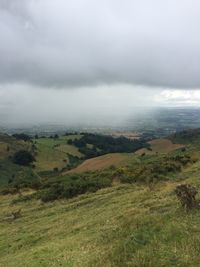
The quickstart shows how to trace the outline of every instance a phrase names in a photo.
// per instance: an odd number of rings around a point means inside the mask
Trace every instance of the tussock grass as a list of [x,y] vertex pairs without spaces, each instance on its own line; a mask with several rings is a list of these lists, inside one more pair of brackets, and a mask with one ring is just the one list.
[[[200,211],[194,211],[187,213],[181,208],[173,191],[179,183],[189,183],[195,186],[200,192],[200,161],[193,160],[176,172],[169,171],[166,178],[161,181],[159,176],[155,183],[138,182],[127,184],[113,183],[112,187],[101,189],[94,193],[87,193],[67,200],[63,199],[58,201],[44,203],[39,200],[27,197],[25,201],[16,201],[19,195],[0,195],[0,266],[13,267],[59,266],[68,267],[169,267],[173,266],[186,267],[199,267],[200,257]],[[166,165],[167,157],[145,155],[144,157],[136,156],[131,156],[127,163],[128,167],[119,167],[119,172],[132,175],[138,166],[146,165],[145,173],[148,177],[148,166],[162,168],[162,164]],[[7,220],[9,213],[21,209],[22,217],[15,220]],[[199,150],[194,148],[187,148],[187,152],[199,159]],[[21,195],[28,196],[34,192],[24,191]],[[169,157],[178,155],[183,152],[175,151]],[[67,179],[68,176],[63,176],[59,179]],[[45,138],[42,142],[49,142]],[[49,144],[41,144],[47,146]]]
[[[72,199],[53,202],[44,204],[36,200],[10,204],[16,196],[0,196],[0,219],[4,218],[6,214],[13,210],[22,209],[22,217],[10,223],[4,221],[0,221],[0,266],[75,266],[87,267],[100,266],[142,266],[146,267],[177,266],[199,266],[200,256],[200,237],[199,233],[200,213],[196,211],[188,214],[180,208],[173,191],[178,182],[171,181],[159,182],[150,188],[145,185],[129,184],[119,185],[109,188],[100,190],[95,193],[85,194]],[[200,166],[198,162],[184,170],[183,174],[187,182],[193,183],[200,189],[200,185],[197,170]]]

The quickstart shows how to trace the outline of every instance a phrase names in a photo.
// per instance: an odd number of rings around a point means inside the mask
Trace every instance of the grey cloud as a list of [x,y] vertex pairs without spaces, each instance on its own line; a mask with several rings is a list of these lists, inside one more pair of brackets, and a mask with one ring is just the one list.
[[[24,123],[24,124],[51,123],[61,124],[69,126],[76,125],[107,125],[122,125],[130,115],[132,120],[137,114],[153,108],[156,103],[154,103],[152,95],[152,90],[148,90],[144,88],[140,87],[132,89],[132,86],[125,85],[115,86],[102,86],[94,88],[88,87],[81,88],[74,90],[59,90],[39,88],[31,87],[24,85],[5,85],[0,91],[0,122],[4,124],[11,124],[9,125]],[[145,94],[145,99],[142,98]],[[140,106],[142,102],[142,107]]]
[[25,83],[45,87],[71,87],[92,86],[102,84],[131,84],[177,88],[200,88],[200,37],[199,33],[200,17],[200,2],[196,0],[170,0],[166,1],[154,0],[120,0],[103,0],[99,1],[89,0],[7,0],[0,0],[0,83]]

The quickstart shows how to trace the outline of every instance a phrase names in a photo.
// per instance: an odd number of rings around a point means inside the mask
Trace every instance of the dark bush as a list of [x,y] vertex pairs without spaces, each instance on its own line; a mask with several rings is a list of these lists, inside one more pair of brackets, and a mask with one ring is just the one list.
[[25,150],[19,150],[21,151],[17,151],[14,155],[13,158],[13,162],[19,165],[22,165],[27,166],[34,161],[35,161],[35,159],[33,155],[29,152]]
[[158,160],[151,162],[143,162],[139,163],[133,168],[127,167],[129,168],[124,169],[120,176],[119,169],[116,171],[116,175],[120,178],[121,182],[126,183],[143,182],[147,183],[158,180],[165,180],[169,179],[168,176],[169,174],[173,174],[181,171],[182,167],[189,163],[191,163],[194,161],[187,155],[175,155],[177,156],[165,157],[159,158]]
[[198,192],[196,188],[195,187],[188,184],[182,184],[178,186],[177,186],[175,190],[176,195],[179,200],[181,203],[182,207],[183,207],[188,211],[194,208],[200,208],[200,204],[198,200],[195,199],[196,196]]
[[98,176],[96,177],[91,176],[87,177],[82,176],[78,175],[77,175],[66,177],[69,179],[59,182],[58,181],[52,184],[48,184],[45,186],[44,184],[44,190],[41,190],[39,194],[39,198],[44,202],[53,201],[58,199],[67,198],[71,198],[76,196],[80,194],[83,194],[87,192],[95,192],[99,189],[111,186],[112,180],[111,178],[101,177]]
[[12,194],[13,195],[19,193],[19,192],[18,188],[12,187],[6,187],[2,189],[1,189],[0,193],[3,195]]
[[70,139],[66,142],[70,145],[74,144],[72,143],[74,142]]
[[30,141],[31,139],[31,137],[29,135],[22,133],[18,134],[13,134],[13,138],[14,137],[19,140]]

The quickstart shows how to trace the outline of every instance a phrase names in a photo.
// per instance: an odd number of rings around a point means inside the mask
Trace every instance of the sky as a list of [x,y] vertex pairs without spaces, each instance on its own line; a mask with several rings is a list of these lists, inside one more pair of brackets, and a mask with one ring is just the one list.
[[164,1],[156,0],[66,0],[0,0],[0,122],[38,123],[45,122],[72,123],[92,119],[97,121],[103,117],[122,118],[146,107],[150,108],[161,106],[200,106],[200,36],[199,32],[200,18],[200,2],[196,0],[168,0]]

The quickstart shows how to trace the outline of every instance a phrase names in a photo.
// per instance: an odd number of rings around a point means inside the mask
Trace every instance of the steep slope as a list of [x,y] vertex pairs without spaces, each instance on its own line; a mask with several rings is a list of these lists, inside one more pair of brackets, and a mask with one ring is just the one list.
[[[175,195],[174,190],[179,183],[189,183],[197,187],[200,193],[200,153],[199,144],[197,140],[187,146],[186,152],[178,151],[171,152],[167,155],[157,155],[134,156],[135,162],[129,162],[129,166],[104,171],[96,173],[96,182],[101,181],[104,175],[114,174],[112,186],[99,190],[94,193],[86,193],[67,200],[62,198],[58,201],[44,203],[40,200],[30,196],[35,196],[33,190],[22,191],[22,197],[17,194],[11,195],[0,195],[0,266],[28,266],[32,267],[39,266],[103,267],[142,266],[147,267],[176,266],[185,267],[189,266],[198,267],[200,260],[199,248],[200,244],[199,226],[200,220],[200,210],[195,210],[187,213],[180,205]],[[59,198],[59,190],[64,188],[72,191],[77,187],[82,186],[76,181],[86,181],[88,177],[91,184],[93,177],[91,173],[70,175],[55,177],[42,183],[41,193],[46,191],[47,186],[53,187]],[[22,216],[14,221],[11,217],[11,213],[20,209]],[[119,181],[128,182],[132,184],[123,184]],[[117,174],[120,180],[115,180]],[[55,183],[60,186],[55,187]]]
[[[174,181],[160,182],[151,187],[136,184],[128,185],[119,185],[93,193],[77,197],[72,200],[43,204],[35,200],[27,202],[21,202],[10,205],[17,196],[1,196],[0,223],[0,265],[9,267],[14,266],[86,266],[152,266],[156,267],[165,266],[199,266],[200,257],[199,255],[200,239],[199,233],[200,212],[198,211],[187,214],[180,208],[173,191],[180,179],[197,186],[200,191],[199,171],[200,163],[198,162],[184,170]],[[8,213],[22,208],[22,217],[10,223],[6,217]]]
[[63,173],[63,175],[67,174],[68,173],[80,173],[90,171],[102,170],[108,168],[112,166],[119,167],[125,165],[130,162],[131,158],[135,157],[134,156],[132,153],[126,154],[128,153],[110,153],[105,155],[104,155],[85,160],[85,161],[75,168]]

